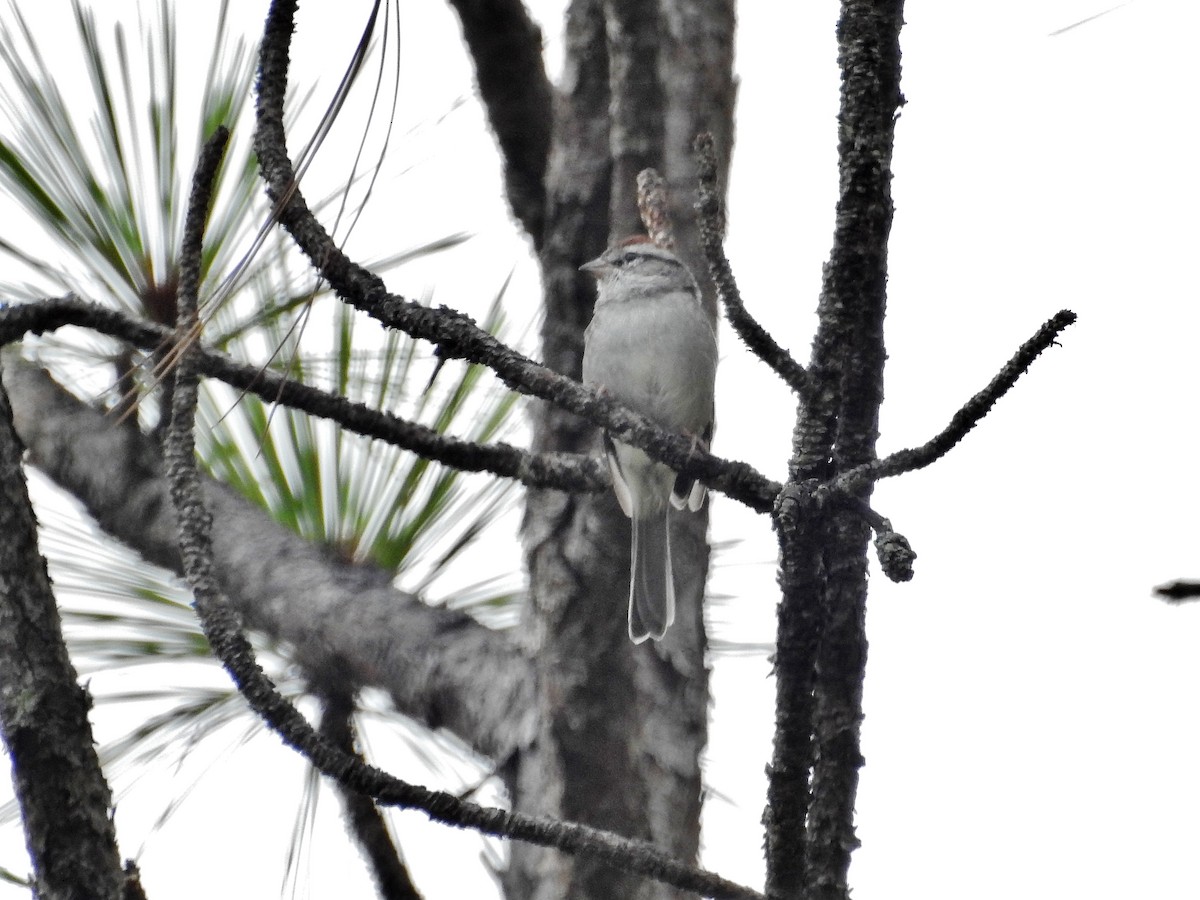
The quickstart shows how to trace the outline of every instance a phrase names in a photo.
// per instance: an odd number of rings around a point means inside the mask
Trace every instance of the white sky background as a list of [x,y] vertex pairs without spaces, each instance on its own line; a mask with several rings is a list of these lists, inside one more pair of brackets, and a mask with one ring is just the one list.
[[[867,621],[871,640],[857,854],[851,875],[856,898],[1194,898],[1200,891],[1194,853],[1200,844],[1200,718],[1194,696],[1199,677],[1200,608],[1168,608],[1149,596],[1152,585],[1200,572],[1192,510],[1200,493],[1196,466],[1197,210],[1194,37],[1200,30],[1200,8],[1181,0],[1138,0],[1058,37],[1050,33],[1108,7],[1106,0],[1047,0],[1002,5],[910,0],[903,40],[905,106],[897,130],[886,384],[880,452],[924,442],[1054,311],[1070,307],[1081,319],[959,447],[928,470],[879,485],[874,506],[911,540],[918,555],[915,581],[893,586],[874,569]],[[742,0],[738,55],[741,83],[728,250],[747,305],[798,357],[807,358],[822,263],[828,255],[836,187],[836,3],[770,4]],[[501,200],[498,166],[474,101],[431,126],[472,83],[453,18],[441,5],[406,7],[405,80],[391,166],[360,229],[364,255],[402,248],[437,233],[472,229],[477,240],[388,284],[411,297],[435,285],[435,300],[480,313],[511,266],[521,265],[511,296],[536,306],[536,282]],[[301,767],[270,737],[224,759],[163,832],[151,837],[141,860],[150,897],[274,896],[280,870],[253,860],[282,858]],[[775,697],[762,657],[716,659],[708,781],[723,796],[707,806],[704,864],[746,884],[761,884],[761,813]],[[713,508],[714,539],[741,543],[720,555],[711,582],[714,636],[768,642],[773,634],[775,545],[767,522],[718,497]],[[782,478],[793,416],[792,400],[728,333],[723,333],[716,451]],[[485,896],[478,841],[406,814],[402,841],[427,897]],[[333,89],[371,3],[303,4],[292,77]],[[362,867],[346,859],[338,821],[329,815],[314,850],[310,896],[327,896]],[[119,809],[122,850],[133,854],[171,787],[165,783]],[[552,59],[560,52],[560,2],[536,3]],[[279,805],[282,823],[267,834],[257,812],[263,802]],[[266,5],[234,4],[253,30]],[[317,167],[309,193],[332,189],[332,174]],[[335,140],[321,154],[326,163],[346,158]],[[12,834],[0,863],[18,863]],[[411,778],[415,763],[398,760],[392,770]]]

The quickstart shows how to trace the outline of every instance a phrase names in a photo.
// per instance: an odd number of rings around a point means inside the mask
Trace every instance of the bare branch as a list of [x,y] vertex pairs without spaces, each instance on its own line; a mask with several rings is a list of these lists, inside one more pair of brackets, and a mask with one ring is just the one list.
[[[353,432],[378,439],[464,471],[483,471],[517,480],[526,485],[578,492],[601,492],[609,488],[608,475],[597,459],[579,454],[527,451],[502,443],[482,445],[442,435],[426,427],[250,365],[237,363],[222,353],[201,348],[197,357],[200,372],[237,388],[338,423]],[[926,467],[954,447],[1013,385],[1038,355],[1054,343],[1061,332],[1075,321],[1075,314],[1064,310],[1047,322],[1018,351],[986,388],[966,402],[943,431],[920,447],[900,451],[848,470],[817,489],[829,493],[852,493],[865,484]],[[124,313],[70,296],[0,308],[0,343],[7,343],[26,333],[42,333],[69,325],[87,327],[150,351],[162,346],[171,336],[163,326],[133,318]],[[768,495],[778,492],[778,484],[763,480],[753,469],[696,451],[677,466],[682,472],[703,474],[710,485],[722,480],[737,487],[728,492],[759,511],[767,511]],[[614,430],[639,428],[638,416],[612,402]],[[664,459],[673,454],[674,436],[651,427],[649,433],[665,438],[658,452]]]
[[748,311],[743,303],[730,265],[723,248],[725,222],[717,176],[718,166],[712,134],[705,132],[696,137],[694,147],[697,162],[698,198],[696,205],[700,235],[706,261],[727,318],[735,332],[751,352],[767,364],[794,392],[801,393],[807,381],[807,374],[802,366],[784,349],[773,338]]
[[[1064,310],[1043,325],[1038,332],[1022,345],[1014,356],[991,381],[987,387],[969,400],[955,415],[943,431],[921,447],[899,451],[881,460],[872,461],[853,468],[824,483],[813,481],[796,489],[811,488],[814,502],[819,506],[826,501],[838,502],[855,511],[877,532],[876,549],[885,574],[894,581],[908,581],[913,577],[912,562],[916,557],[907,538],[893,530],[891,522],[877,513],[855,493],[878,480],[922,468],[942,457],[966,435],[1029,367],[1038,355],[1054,343],[1059,334],[1076,319],[1074,314]],[[1161,587],[1157,592],[1166,595]]]
[[[849,895],[847,872],[852,851],[857,845],[852,812],[862,758],[859,743],[863,678],[866,660],[865,609],[869,528],[860,516],[829,509],[805,492],[843,470],[874,459],[883,381],[888,239],[892,221],[891,168],[896,110],[903,101],[899,86],[899,36],[903,0],[842,0],[837,32],[841,84],[838,123],[839,190],[833,242],[818,304],[819,324],[813,343],[789,467],[789,517],[776,516],[781,548],[781,597],[776,660],[776,741],[768,787],[767,892],[823,900],[842,900]],[[870,484],[856,493],[868,500]]]
[[869,462],[843,472],[827,485],[830,490],[852,493],[869,483],[923,468],[945,455],[989,412],[996,402],[1010,390],[1041,353],[1054,344],[1061,332],[1076,321],[1076,315],[1068,310],[1062,310],[1041,326],[1038,331],[1025,342],[985,388],[967,401],[953,416],[945,429],[920,447],[900,450],[882,459]]
[[[833,389],[837,417],[830,458],[836,472],[875,458],[883,385],[888,246],[893,214],[891,187],[896,114],[904,101],[900,88],[900,33],[903,22],[903,0],[843,0],[837,27],[838,54],[841,82],[838,122],[839,196],[835,213],[835,234],[820,297],[821,320],[809,373],[827,367],[807,390],[806,402],[813,402],[812,394]],[[823,553],[828,575],[821,599],[826,615],[815,665],[813,727],[814,751],[805,847],[805,895],[813,900],[844,900],[849,897],[848,875],[851,853],[858,844],[853,816],[862,758],[860,743],[863,687],[867,657],[866,618],[868,529],[859,518],[839,515],[823,523]],[[817,434],[824,435],[825,424],[815,422]],[[870,487],[854,493],[866,500]]]

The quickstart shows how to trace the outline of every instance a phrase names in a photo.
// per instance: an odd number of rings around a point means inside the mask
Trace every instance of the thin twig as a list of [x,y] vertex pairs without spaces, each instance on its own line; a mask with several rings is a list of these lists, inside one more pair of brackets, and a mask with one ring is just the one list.
[[[348,789],[339,782],[335,782],[343,807],[348,829],[368,862],[381,900],[420,900],[421,896],[413,882],[399,850],[392,838],[386,821],[372,798]],[[320,733],[333,746],[362,760],[356,746],[354,723],[355,703],[354,694],[334,672],[314,684],[314,690],[321,702]]]
[[712,135],[704,131],[694,141],[698,176],[698,200],[696,205],[701,240],[711,276],[723,305],[727,319],[737,335],[755,355],[765,362],[794,391],[800,394],[807,382],[807,372],[766,330],[748,311],[743,303],[729,262],[723,250],[725,223],[717,177],[717,162]]
[[1076,321],[1076,314],[1068,310],[1062,310],[1041,326],[1037,332],[1025,342],[985,388],[967,401],[954,415],[944,430],[920,447],[901,450],[881,459],[866,463],[843,472],[825,486],[829,491],[853,493],[867,484],[926,467],[943,456],[964,438],[967,434],[1014,385],[1041,353],[1054,344],[1061,332]]

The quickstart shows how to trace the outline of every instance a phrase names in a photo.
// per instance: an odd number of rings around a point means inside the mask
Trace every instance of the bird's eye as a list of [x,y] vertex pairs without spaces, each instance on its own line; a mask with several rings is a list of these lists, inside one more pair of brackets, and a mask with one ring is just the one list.
[[637,258],[637,254],[633,252],[625,252],[620,259],[621,264],[627,264],[633,262]]

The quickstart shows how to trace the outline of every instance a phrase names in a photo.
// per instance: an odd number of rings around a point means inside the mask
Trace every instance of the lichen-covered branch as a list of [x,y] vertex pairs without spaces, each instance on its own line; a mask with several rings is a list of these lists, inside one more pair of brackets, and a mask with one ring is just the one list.
[[800,394],[808,378],[805,370],[765,329],[748,311],[743,302],[723,246],[725,222],[717,176],[717,157],[712,135],[706,132],[697,136],[695,143],[698,181],[698,198],[696,207],[700,237],[709,271],[728,320],[734,331],[750,351],[770,367],[794,391]]
[[[902,0],[843,0],[837,32],[842,91],[838,121],[839,190],[834,238],[818,306],[819,324],[807,373],[789,468],[788,505],[776,517],[781,549],[781,588],[777,656],[777,733],[769,779],[769,803],[780,804],[786,815],[767,812],[768,894],[822,900],[848,897],[847,869],[856,844],[853,813],[861,755],[858,746],[863,676],[866,658],[865,607],[869,526],[858,513],[821,502],[810,490],[844,470],[873,460],[882,392],[888,244],[893,209],[890,189],[895,113],[902,100],[899,88],[899,33],[902,22]],[[869,483],[855,494],[864,501],[870,496]]]
[[986,387],[967,401],[953,416],[944,430],[919,447],[900,450],[881,459],[864,463],[841,473],[827,485],[831,490],[852,493],[871,483],[928,466],[946,454],[964,438],[967,434],[1015,384],[1041,353],[1054,344],[1061,332],[1076,321],[1076,315],[1068,310],[1062,310],[1041,326],[1037,332],[1021,345],[1015,354],[992,379]]

